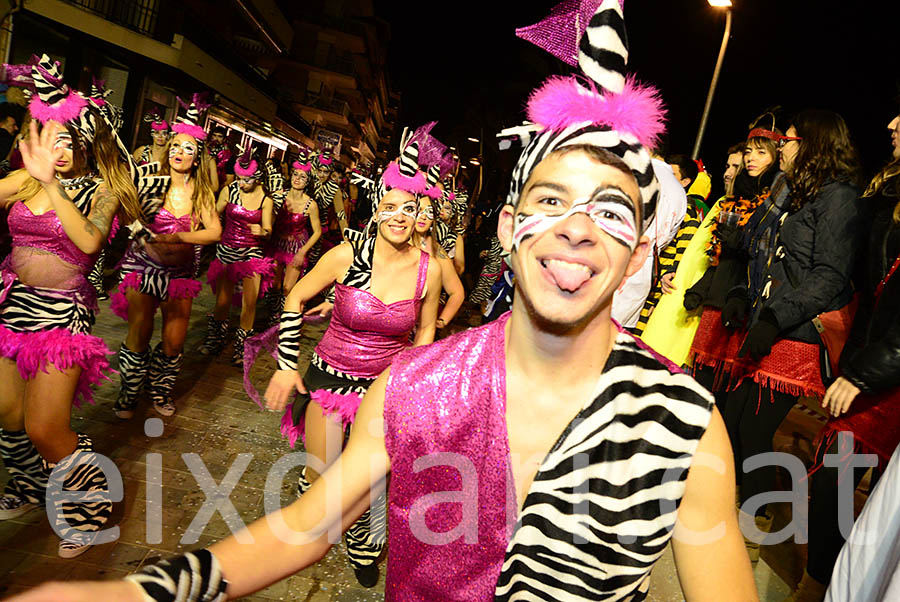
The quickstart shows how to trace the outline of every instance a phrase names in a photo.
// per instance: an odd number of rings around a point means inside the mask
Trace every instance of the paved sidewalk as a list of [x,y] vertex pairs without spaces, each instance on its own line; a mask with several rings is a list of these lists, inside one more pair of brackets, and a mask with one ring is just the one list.
[[[56,553],[58,541],[40,510],[16,520],[0,522],[0,599],[48,580],[108,579],[120,577],[167,556],[210,544],[232,532],[217,512],[193,542],[181,542],[206,498],[183,458],[183,454],[197,454],[214,480],[220,483],[233,465],[249,462],[229,498],[245,524],[263,515],[263,490],[270,467],[279,458],[292,451],[279,434],[280,415],[260,411],[244,392],[241,372],[227,362],[231,347],[213,361],[196,352],[205,333],[205,316],[214,302],[207,288],[195,302],[185,352],[185,363],[175,391],[178,411],[172,418],[165,418],[161,437],[147,437],[144,420],[159,418],[146,402],[129,422],[118,421],[111,409],[118,387],[118,377],[96,391],[97,404],[74,412],[73,427],[92,436],[98,451],[115,460],[125,483],[125,501],[116,504],[112,521],[122,528],[117,542],[95,547],[73,561],[60,559]],[[300,600],[316,602],[383,601],[383,560],[381,581],[372,589],[361,588],[347,564],[343,546],[335,546],[320,563],[244,600]],[[147,453],[162,453],[163,474],[162,485],[163,501],[161,542],[150,544],[145,522],[148,481],[154,487],[154,474],[147,475]],[[651,600],[659,602],[680,601],[682,597],[669,550],[652,575]],[[125,324],[109,312],[105,301],[95,331],[115,352],[125,335]],[[762,600],[781,600],[787,590],[783,582],[762,562],[757,570]],[[260,388],[274,369],[274,361],[268,355],[258,361],[252,375]],[[323,324],[304,326],[303,349],[307,356],[324,330]],[[296,470],[289,472],[282,485],[282,504],[294,499]],[[6,472],[0,467],[0,483],[6,482]],[[238,319],[234,311],[232,325]]]

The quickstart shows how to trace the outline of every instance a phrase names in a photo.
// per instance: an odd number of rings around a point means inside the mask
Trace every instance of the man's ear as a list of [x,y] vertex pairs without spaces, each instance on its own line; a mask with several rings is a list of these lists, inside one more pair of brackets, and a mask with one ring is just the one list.
[[636,248],[633,252],[627,266],[625,274],[626,279],[638,271],[645,263],[650,247],[650,239],[646,236],[642,236]]
[[514,207],[506,203],[501,210],[498,219],[497,235],[503,249],[506,253],[510,253],[512,249],[512,241],[514,225]]

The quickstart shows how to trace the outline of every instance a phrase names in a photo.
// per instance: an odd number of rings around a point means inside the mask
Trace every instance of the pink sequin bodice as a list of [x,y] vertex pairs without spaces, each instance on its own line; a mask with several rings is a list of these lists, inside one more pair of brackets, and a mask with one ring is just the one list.
[[276,221],[274,236],[277,238],[287,238],[292,239],[299,238],[304,236],[308,239],[309,219],[307,213],[294,213],[285,208],[279,215]]
[[410,336],[417,323],[420,303],[426,280],[429,256],[423,252],[420,261],[414,298],[386,304],[367,291],[337,283],[335,287],[335,297],[334,308],[330,324],[315,350],[316,354],[334,368],[352,376],[369,379],[374,379],[389,366],[395,355],[410,345]]
[[260,245],[260,237],[253,235],[249,228],[249,224],[260,224],[262,220],[262,209],[249,210],[236,203],[227,203],[225,217],[225,224],[221,240],[222,244],[236,248],[255,247]]
[[[385,445],[392,465],[388,501],[388,561],[385,590],[386,602],[492,602],[517,511],[515,489],[510,475],[509,444],[506,427],[505,334],[508,313],[485,326],[469,330],[427,346],[405,350],[393,361],[385,395],[384,414]],[[428,499],[441,492],[453,492],[453,499],[443,503]]]
[[94,257],[83,252],[71,240],[66,233],[54,209],[36,216],[23,202],[15,202],[9,212],[8,223],[14,247],[29,247],[41,250],[56,256],[67,263],[78,267],[85,275],[93,267]]
[[153,222],[150,226],[150,230],[155,234],[171,234],[179,232],[190,232],[192,228],[192,214],[187,214],[180,217],[176,217],[166,209],[162,208],[156,215]]

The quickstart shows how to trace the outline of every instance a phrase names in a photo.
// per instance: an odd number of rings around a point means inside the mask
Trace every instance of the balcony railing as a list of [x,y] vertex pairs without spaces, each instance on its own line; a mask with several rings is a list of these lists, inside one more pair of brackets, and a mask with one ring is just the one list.
[[173,32],[171,27],[165,25],[166,18],[161,19],[163,0],[63,0],[70,4],[82,8],[98,15],[109,21],[167,44],[173,41]]
[[322,97],[318,95],[308,93],[299,100],[300,103],[310,107],[327,111],[341,115],[345,118],[349,118],[350,110],[348,103],[342,100]]

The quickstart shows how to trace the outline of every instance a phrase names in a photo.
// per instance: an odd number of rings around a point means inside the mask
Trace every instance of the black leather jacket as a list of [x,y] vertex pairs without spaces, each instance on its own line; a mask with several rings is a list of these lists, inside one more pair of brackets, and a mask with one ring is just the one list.
[[863,266],[860,305],[856,315],[850,337],[841,357],[840,368],[845,377],[866,393],[877,393],[900,385],[900,269],[888,280],[880,296],[876,299],[875,292],[879,284],[891,268],[900,253],[900,224],[893,223],[892,212],[900,197],[882,194],[871,199],[872,217],[870,225],[866,230],[868,236],[867,255]]

